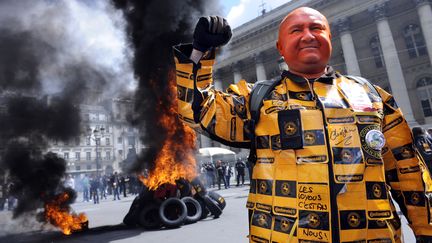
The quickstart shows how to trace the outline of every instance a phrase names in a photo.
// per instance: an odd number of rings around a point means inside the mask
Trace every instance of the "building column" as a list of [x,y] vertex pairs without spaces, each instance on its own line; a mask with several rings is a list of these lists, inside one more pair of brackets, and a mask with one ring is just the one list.
[[373,12],[377,26],[379,39],[383,54],[388,78],[391,88],[392,93],[399,107],[401,108],[405,118],[409,124],[415,124],[416,122],[414,119],[405,81],[394,40],[391,31],[387,18],[386,9],[386,3],[382,3],[375,6]]
[[417,6],[417,11],[419,16],[421,27],[426,45],[431,65],[432,63],[432,11],[431,6],[428,0],[415,0],[415,2]]
[[347,18],[342,18],[344,19],[339,19],[337,23],[337,27],[340,34],[342,49],[347,71],[347,74],[351,75],[360,76],[361,76],[360,70],[356,53],[352,37],[350,30],[350,20]]
[[263,54],[261,53],[258,54],[253,56],[254,62],[255,60],[256,69],[256,73],[257,81],[267,80],[266,72],[265,69],[263,59]]
[[235,62],[237,63],[232,64],[232,69],[234,77],[234,83],[238,83],[242,78],[241,71],[241,63],[239,62]]

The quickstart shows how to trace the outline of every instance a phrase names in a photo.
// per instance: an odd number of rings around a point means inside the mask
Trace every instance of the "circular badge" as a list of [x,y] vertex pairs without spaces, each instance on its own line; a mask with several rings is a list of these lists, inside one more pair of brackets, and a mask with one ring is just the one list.
[[373,194],[375,198],[381,198],[382,194],[381,186],[378,184],[374,184],[372,187]]
[[264,194],[267,190],[267,185],[265,181],[261,181],[259,185],[259,190],[261,194]]
[[351,163],[353,160],[353,155],[351,151],[349,150],[343,149],[341,152],[341,157],[343,162],[347,163]]
[[361,223],[359,214],[355,212],[352,212],[348,214],[348,224],[353,228],[357,228],[360,224]]
[[387,226],[386,222],[383,220],[377,220],[376,223],[379,227],[383,227]]
[[304,141],[307,145],[311,145],[315,143],[316,139],[316,137],[314,133],[309,131],[308,131],[304,133]]
[[296,96],[299,100],[303,100],[304,101],[308,100],[307,94],[302,92],[301,93],[297,93]]
[[267,216],[265,214],[261,214],[258,216],[258,220],[257,221],[260,226],[267,226]]
[[281,193],[286,196],[289,195],[291,190],[290,191],[290,187],[289,183],[285,182],[283,184],[282,182],[281,189]]
[[308,221],[308,225],[313,228],[315,228],[319,227],[320,223],[320,221],[319,216],[315,213],[310,213],[307,217]]
[[286,135],[290,136],[294,135],[297,131],[297,125],[293,122],[287,122],[284,126],[284,131]]
[[384,136],[382,132],[378,130],[373,129],[373,130],[368,131],[365,137],[365,140],[368,146],[373,149],[377,151],[380,151],[384,146],[386,141]]
[[290,227],[290,222],[286,219],[282,219],[281,222],[280,226],[282,231],[284,232],[288,232]]
[[418,193],[414,192],[411,197],[411,202],[413,205],[417,205],[420,201],[420,195]]
[[413,153],[412,150],[406,147],[402,149],[401,154],[403,158],[408,159],[406,158],[411,158],[413,157]]

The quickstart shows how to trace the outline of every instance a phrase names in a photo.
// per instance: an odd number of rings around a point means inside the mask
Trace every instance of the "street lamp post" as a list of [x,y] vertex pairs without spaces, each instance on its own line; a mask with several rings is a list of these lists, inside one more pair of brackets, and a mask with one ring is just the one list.
[[89,127],[88,126],[87,133],[88,138],[93,140],[94,142],[95,140],[96,152],[96,157],[95,161],[96,165],[96,173],[97,179],[99,176],[99,162],[98,149],[100,145],[101,139],[102,138],[103,138],[105,134],[105,130],[104,127],[99,128],[101,129],[96,128],[92,131],[93,130]]

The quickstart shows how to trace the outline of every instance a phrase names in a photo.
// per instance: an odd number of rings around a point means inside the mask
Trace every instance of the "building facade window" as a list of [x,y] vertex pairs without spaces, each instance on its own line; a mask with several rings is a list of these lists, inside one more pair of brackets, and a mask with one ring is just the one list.
[[431,117],[432,119],[432,78],[430,77],[426,77],[419,79],[417,82],[417,91],[418,97],[419,97],[423,112],[425,118]]
[[69,152],[64,152],[64,159],[67,160],[69,159]]
[[92,166],[90,165],[88,165],[86,166],[87,170],[91,170],[92,168]]
[[427,50],[425,44],[425,43],[421,30],[419,26],[415,24],[408,24],[404,29],[404,36],[407,50],[410,58],[415,58],[421,56],[427,55]]
[[78,162],[80,159],[80,152],[75,152],[75,158]]
[[111,155],[110,157],[111,154],[110,151],[106,151],[106,159],[109,160],[111,159]]
[[382,68],[384,65],[384,61],[381,47],[380,42],[378,35],[376,35],[372,37],[369,43],[372,53],[375,63],[376,67],[378,68]]
[[133,136],[129,136],[128,139],[128,145],[133,146],[135,145],[135,137]]
[[123,142],[123,137],[118,137],[117,140],[118,144],[122,144]]
[[80,171],[81,169],[81,167],[80,166],[76,166],[76,171]]
[[89,161],[91,160],[91,152],[86,152],[86,160]]
[[110,138],[105,138],[105,141],[107,146],[110,145]]
[[88,137],[86,139],[86,145],[91,145],[91,139],[92,138]]

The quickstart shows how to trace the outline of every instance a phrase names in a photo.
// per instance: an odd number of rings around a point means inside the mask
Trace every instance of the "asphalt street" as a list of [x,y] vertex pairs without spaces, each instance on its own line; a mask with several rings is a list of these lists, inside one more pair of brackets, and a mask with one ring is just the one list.
[[[217,191],[227,200],[227,205],[220,218],[216,219],[210,218],[200,221],[194,224],[186,225],[179,228],[150,231],[137,228],[127,228],[122,223],[123,218],[130,206],[134,196],[123,198],[119,201],[113,201],[111,197],[106,200],[102,200],[100,204],[94,204],[90,202],[79,202],[74,204],[73,207],[76,212],[84,212],[89,219],[89,230],[85,232],[77,233],[67,236],[64,235],[58,230],[48,226],[41,230],[40,227],[35,228],[32,216],[25,220],[11,220],[11,216],[10,212],[0,212],[0,242],[15,243],[27,242],[54,243],[60,242],[65,243],[91,242],[106,243],[110,242],[117,243],[147,243],[177,243],[181,242],[194,243],[237,243],[248,242],[246,237],[248,232],[247,223],[247,211],[245,207],[248,190],[248,186],[243,187],[235,187],[228,189]],[[414,237],[411,231],[408,227],[404,218],[403,229],[405,242],[415,242]]]

